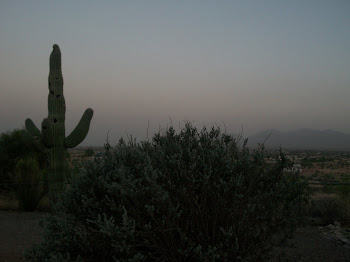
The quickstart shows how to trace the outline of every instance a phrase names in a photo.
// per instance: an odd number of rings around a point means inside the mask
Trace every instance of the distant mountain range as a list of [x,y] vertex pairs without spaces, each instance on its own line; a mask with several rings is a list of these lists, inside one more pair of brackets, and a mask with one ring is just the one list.
[[266,148],[272,149],[281,147],[282,149],[307,150],[329,150],[350,151],[350,134],[346,134],[339,132],[331,130],[321,130],[303,129],[292,131],[286,132],[282,132],[277,130],[271,129],[273,130],[267,130],[248,137],[248,145],[251,147],[256,147],[259,143],[263,143],[265,141]]

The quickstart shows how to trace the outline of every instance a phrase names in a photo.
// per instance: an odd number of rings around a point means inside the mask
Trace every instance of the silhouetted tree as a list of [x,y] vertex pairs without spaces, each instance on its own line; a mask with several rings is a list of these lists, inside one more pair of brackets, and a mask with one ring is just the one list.
[[0,136],[0,193],[7,195],[12,193],[16,190],[15,179],[15,168],[19,160],[31,156],[35,156],[41,169],[45,169],[47,165],[47,154],[44,149],[39,147],[37,141],[33,137],[29,135],[27,131],[23,129],[14,129],[14,130],[3,133]]
[[85,150],[84,156],[86,157],[90,157],[94,155],[94,150],[91,148],[89,148]]

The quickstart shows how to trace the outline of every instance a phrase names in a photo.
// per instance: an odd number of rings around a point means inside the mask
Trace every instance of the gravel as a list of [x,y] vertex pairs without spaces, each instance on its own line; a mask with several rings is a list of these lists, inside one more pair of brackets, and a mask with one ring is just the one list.
[[0,262],[12,262],[25,261],[23,255],[24,250],[32,245],[32,244],[40,242],[42,239],[42,229],[39,225],[40,220],[48,213],[38,212],[24,212],[4,211],[0,211]]

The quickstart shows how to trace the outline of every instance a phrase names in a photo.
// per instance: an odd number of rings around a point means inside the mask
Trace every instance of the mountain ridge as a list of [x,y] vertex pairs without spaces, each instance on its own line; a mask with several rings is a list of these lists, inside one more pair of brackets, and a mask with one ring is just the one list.
[[254,134],[248,137],[248,146],[255,147],[259,144],[264,143],[265,147],[269,149],[277,149],[275,148],[302,150],[335,150],[346,151],[350,150],[350,134],[348,134],[333,130],[329,129],[323,130],[310,129],[306,128],[299,129],[290,131],[280,131],[276,129],[271,129],[262,131]]

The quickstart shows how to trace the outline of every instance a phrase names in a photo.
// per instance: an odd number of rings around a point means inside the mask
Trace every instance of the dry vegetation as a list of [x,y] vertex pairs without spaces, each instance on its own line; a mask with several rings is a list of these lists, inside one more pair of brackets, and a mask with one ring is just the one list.
[[[305,182],[310,183],[310,198],[308,202],[302,204],[302,215],[305,222],[314,226],[299,227],[294,237],[286,246],[274,250],[273,257],[268,261],[295,261],[305,259],[308,261],[346,261],[350,256],[349,248],[341,245],[331,239],[324,238],[325,236],[319,226],[324,226],[335,221],[341,221],[344,229],[349,228],[350,220],[350,153],[342,152],[289,152],[288,157],[294,161],[301,169],[300,175],[305,179]],[[41,230],[38,224],[39,220],[46,214],[44,212],[28,213],[18,212],[18,201],[14,198],[8,198],[0,197],[0,210],[5,212],[0,212],[3,239],[0,244],[0,261],[24,261],[22,254],[25,248],[40,240],[40,234]],[[85,161],[93,159],[95,157],[86,157],[85,154],[87,147],[80,147],[69,151],[70,155],[70,164],[73,169],[78,165]],[[47,197],[40,202],[38,207],[38,211],[47,211],[49,206]],[[92,148],[95,153],[102,152],[103,148]],[[12,248],[17,246],[17,252]],[[5,236],[9,241],[4,240]]]
[[311,217],[315,217],[319,224],[324,224],[334,222],[334,220],[340,221],[346,225],[350,225],[350,153],[346,152],[293,152],[289,154],[289,158],[293,159],[296,164],[300,166],[301,170],[300,174],[304,181],[309,184],[309,188],[310,198],[308,203],[303,203],[303,209],[304,215]]

